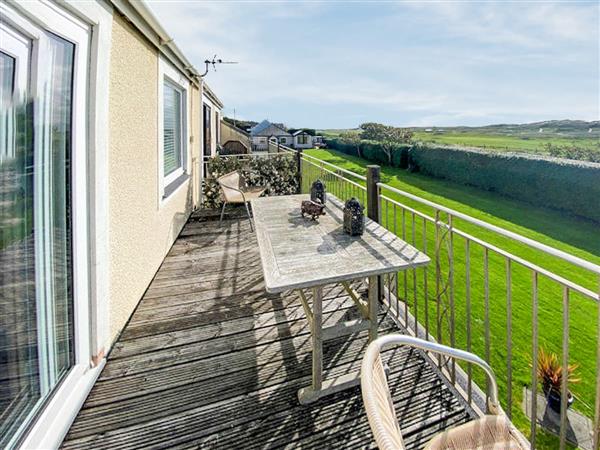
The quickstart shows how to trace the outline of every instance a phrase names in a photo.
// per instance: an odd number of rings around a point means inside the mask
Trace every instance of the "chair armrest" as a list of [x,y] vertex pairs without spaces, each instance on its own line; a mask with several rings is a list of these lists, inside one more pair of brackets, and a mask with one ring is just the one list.
[[447,356],[474,364],[484,370],[489,381],[488,404],[487,406],[490,413],[496,415],[500,414],[501,410],[498,399],[498,387],[496,378],[492,369],[485,361],[475,354],[433,342],[410,336],[398,334],[391,334],[389,335],[381,336],[370,344],[367,353],[370,347],[376,347],[371,351],[379,353],[384,346],[395,345],[405,345],[427,351]]

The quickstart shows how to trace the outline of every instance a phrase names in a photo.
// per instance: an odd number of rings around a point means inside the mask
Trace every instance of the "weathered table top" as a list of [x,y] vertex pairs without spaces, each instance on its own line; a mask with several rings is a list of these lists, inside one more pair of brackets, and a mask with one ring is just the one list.
[[332,195],[328,194],[325,216],[321,216],[315,221],[301,216],[301,201],[309,199],[309,195],[299,195],[264,197],[252,200],[252,205],[266,288],[267,292],[276,293],[291,289],[310,287],[399,271],[429,264],[430,258],[367,217],[365,221],[365,231],[362,236],[351,236],[343,232],[343,204]]

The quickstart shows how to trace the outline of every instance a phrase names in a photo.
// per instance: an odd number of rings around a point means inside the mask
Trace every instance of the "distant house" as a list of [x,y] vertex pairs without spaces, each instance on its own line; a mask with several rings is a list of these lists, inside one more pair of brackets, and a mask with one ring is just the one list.
[[296,131],[292,134],[279,125],[272,123],[267,120],[264,120],[250,129],[250,133],[253,149],[255,151],[264,151],[268,150],[268,141],[294,148],[311,148],[320,146],[324,143],[322,136],[315,136],[302,129]]
[[288,146],[293,145],[293,136],[286,130],[278,125],[272,123],[267,120],[264,120],[250,129],[251,140],[254,151],[268,151],[268,141]]
[[309,134],[306,130],[301,129],[296,131],[293,135],[293,147],[300,149],[312,148],[321,146],[323,142],[322,136],[317,136]]

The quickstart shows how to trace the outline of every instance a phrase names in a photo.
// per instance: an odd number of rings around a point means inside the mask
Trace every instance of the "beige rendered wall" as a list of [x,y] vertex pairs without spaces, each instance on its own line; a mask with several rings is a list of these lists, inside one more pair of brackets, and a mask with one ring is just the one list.
[[[129,24],[119,17],[115,16],[112,30],[109,127],[110,131],[109,166],[109,247],[110,286],[109,290],[110,344],[112,344],[126,323],[188,217],[192,207],[193,197],[193,179],[187,182],[161,204],[158,189],[158,51],[149,43]],[[188,173],[194,174],[192,160],[197,155],[198,107],[199,92],[191,90],[188,117],[191,127],[192,143],[188,147]]]

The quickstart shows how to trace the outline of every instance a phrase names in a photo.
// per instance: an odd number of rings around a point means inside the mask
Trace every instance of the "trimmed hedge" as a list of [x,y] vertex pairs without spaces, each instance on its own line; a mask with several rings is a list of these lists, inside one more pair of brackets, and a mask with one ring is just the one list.
[[218,208],[222,206],[221,190],[216,180],[221,176],[236,170],[240,170],[249,186],[263,186],[267,188],[266,195],[285,195],[296,194],[298,187],[298,175],[296,159],[293,155],[283,154],[267,157],[260,156],[250,157],[213,157],[207,161],[208,176],[203,183],[204,206],[208,208]]
[[[363,140],[361,144],[361,154],[364,159],[384,165],[388,165],[388,157],[382,149],[380,143],[373,141]],[[401,144],[396,146],[392,154],[392,167],[408,168],[409,160],[408,156],[409,152],[415,145],[409,144]],[[326,147],[354,156],[359,156],[355,146],[348,144],[337,138],[325,139]]]
[[[418,170],[427,175],[477,187],[538,205],[569,212],[600,223],[600,164],[573,161],[537,156],[496,152],[488,152],[470,149],[451,147],[435,147],[418,144],[412,145],[400,145],[393,158],[393,166]],[[382,164],[387,164],[387,157],[378,143],[366,141],[361,147],[362,157],[368,160]],[[357,157],[356,148],[342,142],[338,139],[327,140],[328,147]]]

